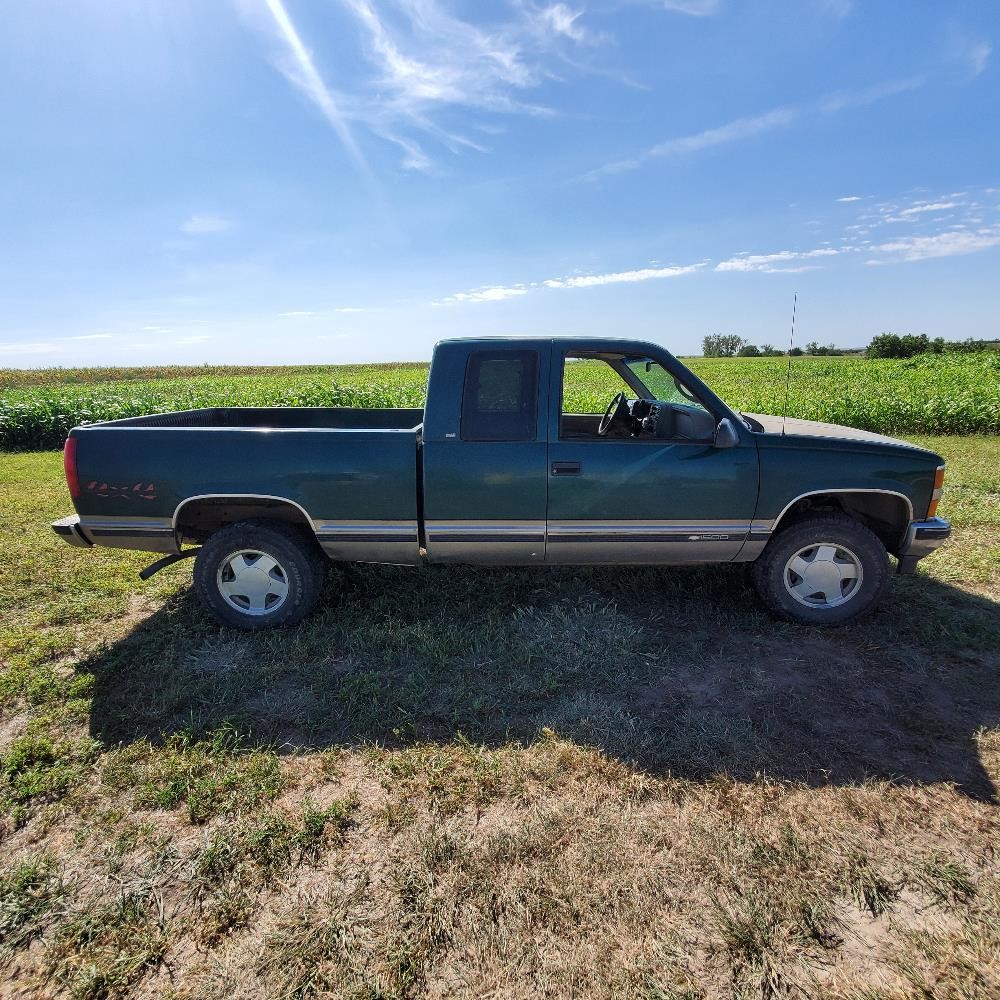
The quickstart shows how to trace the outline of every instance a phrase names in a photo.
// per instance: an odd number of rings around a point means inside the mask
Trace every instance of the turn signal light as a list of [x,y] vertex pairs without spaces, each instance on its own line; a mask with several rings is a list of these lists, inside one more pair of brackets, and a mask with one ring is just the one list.
[[940,498],[942,493],[945,467],[940,465],[936,470],[930,504],[929,505],[926,516],[929,519],[935,516]]

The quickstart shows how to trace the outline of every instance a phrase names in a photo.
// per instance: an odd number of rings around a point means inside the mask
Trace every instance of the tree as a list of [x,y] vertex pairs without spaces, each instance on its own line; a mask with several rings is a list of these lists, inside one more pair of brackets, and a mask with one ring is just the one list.
[[747,344],[740,348],[736,355],[739,357],[757,357],[761,356],[761,352],[759,348],[752,344]]
[[763,344],[760,349],[761,356],[769,357],[782,356],[784,352],[770,344]]
[[798,347],[792,347],[788,352],[788,356],[797,357],[802,356],[804,353],[803,349]]
[[931,347],[928,337],[924,334],[918,335],[901,335],[889,333],[882,333],[872,339],[865,352],[867,358],[909,358],[929,351]]
[[714,334],[703,337],[703,357],[734,357],[747,343],[740,335],[731,334],[727,335],[721,334]]

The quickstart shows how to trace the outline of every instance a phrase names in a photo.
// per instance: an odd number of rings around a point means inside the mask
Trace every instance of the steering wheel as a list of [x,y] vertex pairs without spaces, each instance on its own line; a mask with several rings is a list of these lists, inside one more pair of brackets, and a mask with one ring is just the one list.
[[627,426],[629,418],[628,398],[625,392],[621,391],[611,400],[599,425],[598,436],[607,436],[612,429]]

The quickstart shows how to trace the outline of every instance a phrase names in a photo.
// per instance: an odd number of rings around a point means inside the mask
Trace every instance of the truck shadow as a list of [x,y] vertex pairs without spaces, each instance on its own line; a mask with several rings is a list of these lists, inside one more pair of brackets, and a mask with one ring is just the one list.
[[817,785],[854,784],[875,776],[903,783],[952,782],[973,798],[997,801],[997,790],[983,762],[989,743],[978,735],[1000,724],[1000,605],[923,576],[896,579],[892,596],[871,618],[847,628],[827,630],[778,623],[761,611],[742,568],[530,570],[358,566],[345,569],[332,578],[320,611],[296,630],[252,635],[218,627],[185,590],[139,624],[121,641],[98,652],[77,668],[94,676],[91,733],[108,745],[142,739],[159,742],[178,732],[206,733],[229,724],[249,743],[292,753],[375,743],[392,747],[464,737],[476,743],[531,742],[546,728],[652,773],[706,780],[722,773],[746,781],[759,774]]

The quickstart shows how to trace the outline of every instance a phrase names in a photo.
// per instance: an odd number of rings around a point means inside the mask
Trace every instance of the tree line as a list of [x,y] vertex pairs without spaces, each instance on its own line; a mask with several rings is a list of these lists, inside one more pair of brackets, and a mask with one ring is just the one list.
[[832,344],[822,345],[814,341],[807,343],[804,348],[794,346],[787,352],[770,344],[756,345],[736,334],[711,334],[703,338],[703,356],[720,358],[727,357],[757,357],[794,356],[840,356],[848,354],[861,355],[871,358],[909,358],[920,354],[969,353],[987,350],[1000,351],[1000,340],[987,340],[970,338],[960,341],[948,341],[941,337],[931,339],[924,335],[882,333],[872,339],[865,349],[839,348]]

